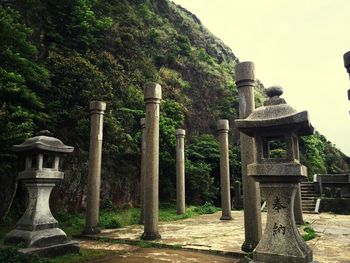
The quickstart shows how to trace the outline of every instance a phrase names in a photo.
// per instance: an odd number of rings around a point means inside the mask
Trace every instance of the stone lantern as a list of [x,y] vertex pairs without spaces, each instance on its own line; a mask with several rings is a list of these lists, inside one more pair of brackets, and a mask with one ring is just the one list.
[[59,139],[53,137],[49,131],[40,131],[36,136],[28,139],[20,145],[14,145],[13,150],[22,154],[25,156],[25,167],[24,171],[20,172],[18,178],[26,187],[29,193],[28,206],[23,216],[17,223],[15,229],[11,231],[5,236],[4,245],[15,245],[22,243],[28,248],[34,248],[38,247],[42,248],[49,247],[54,248],[57,252],[57,247],[63,248],[64,252],[71,252],[79,250],[79,243],[74,241],[68,241],[66,234],[58,227],[58,223],[51,213],[49,205],[49,200],[52,189],[58,182],[64,178],[64,173],[59,170],[60,155],[72,152],[75,148],[63,144]]
[[256,162],[248,165],[247,169],[247,173],[260,183],[261,190],[267,204],[267,221],[264,233],[259,243],[253,253],[254,262],[260,262],[307,263],[312,262],[313,258],[312,250],[306,244],[303,240],[297,229],[294,216],[294,202],[298,184],[307,174],[306,167],[300,164],[299,157],[298,136],[308,135],[313,134],[314,130],[309,121],[308,111],[298,112],[286,103],[284,99],[280,98],[283,92],[282,88],[278,87],[272,87],[267,90],[268,99],[263,106],[256,109],[245,119],[241,119],[234,121],[238,130],[247,135],[254,138],[256,151]]

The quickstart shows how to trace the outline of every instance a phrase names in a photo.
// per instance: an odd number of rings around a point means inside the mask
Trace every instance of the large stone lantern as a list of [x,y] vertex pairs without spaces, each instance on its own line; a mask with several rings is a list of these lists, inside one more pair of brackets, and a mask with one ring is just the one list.
[[49,205],[49,200],[52,189],[58,182],[64,178],[64,173],[59,170],[60,155],[72,152],[75,148],[63,144],[59,139],[53,137],[49,131],[41,131],[34,137],[28,139],[20,145],[14,145],[13,150],[22,154],[25,156],[25,167],[24,171],[20,172],[18,179],[23,182],[27,189],[29,194],[29,199],[27,208],[24,214],[17,223],[15,229],[7,234],[4,241],[4,245],[15,245],[22,243],[27,247],[53,247],[57,246],[64,247],[64,252],[80,250],[78,242],[68,241],[66,234],[58,227],[58,223],[51,213]]
[[312,251],[303,240],[297,229],[294,216],[294,202],[298,184],[307,174],[306,167],[300,164],[299,159],[298,136],[313,134],[313,128],[310,123],[307,111],[298,112],[286,103],[284,99],[280,98],[283,92],[282,88],[278,87],[272,87],[267,90],[268,99],[263,106],[256,109],[245,119],[240,119],[235,121],[236,127],[243,133],[254,138],[256,151],[256,162],[248,165],[247,169],[247,173],[260,183],[261,190],[267,204],[267,221],[264,233],[259,243],[253,253],[254,262],[260,262],[307,263],[312,262],[313,258]]

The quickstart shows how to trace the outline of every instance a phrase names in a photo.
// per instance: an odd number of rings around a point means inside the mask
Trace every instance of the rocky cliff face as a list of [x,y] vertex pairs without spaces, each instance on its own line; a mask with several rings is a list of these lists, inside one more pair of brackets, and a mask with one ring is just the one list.
[[68,156],[64,166],[66,177],[60,186],[53,192],[52,208],[80,211],[84,204],[86,185],[89,136],[89,101],[95,99],[107,101],[105,120],[102,178],[102,205],[109,205],[137,204],[139,199],[140,153],[140,134],[139,119],[144,116],[144,108],[142,86],[148,81],[157,81],[163,86],[163,100],[161,106],[161,134],[160,173],[161,195],[164,200],[173,198],[174,192],[175,137],[174,132],[176,128],[185,128],[187,132],[187,146],[195,141],[198,136],[204,134],[215,134],[217,118],[229,118],[231,125],[237,116],[237,92],[234,82],[233,69],[238,60],[233,53],[224,43],[209,32],[195,15],[167,0],[125,0],[99,1],[95,3],[88,1],[52,1],[48,0],[36,5],[17,0],[11,7],[20,11],[23,20],[32,30],[32,40],[38,49],[37,61],[48,70],[50,78],[50,91],[39,94],[46,107],[44,111],[48,116],[45,122],[38,124],[36,129],[42,128],[49,129],[65,143],[75,146],[75,154]]

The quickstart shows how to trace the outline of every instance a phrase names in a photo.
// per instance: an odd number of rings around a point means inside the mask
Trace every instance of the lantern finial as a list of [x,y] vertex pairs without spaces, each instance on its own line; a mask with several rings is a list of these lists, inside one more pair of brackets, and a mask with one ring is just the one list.
[[272,105],[285,104],[286,104],[286,101],[282,98],[279,97],[283,94],[283,88],[279,86],[273,86],[267,89],[266,88],[266,93],[269,98],[268,100],[264,102],[264,106]]
[[36,133],[37,136],[42,136],[53,137],[53,133],[48,130],[42,130]]

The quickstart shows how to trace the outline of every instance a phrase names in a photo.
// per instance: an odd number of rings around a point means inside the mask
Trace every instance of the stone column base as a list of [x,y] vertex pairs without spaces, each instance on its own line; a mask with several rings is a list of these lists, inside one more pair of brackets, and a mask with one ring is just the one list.
[[222,216],[221,215],[220,220],[232,220],[232,216]]
[[252,252],[255,248],[257,246],[258,242],[254,243],[249,241],[244,241],[244,242],[241,248],[243,250],[241,251],[248,252]]
[[92,235],[101,233],[101,229],[98,227],[86,227],[83,232],[82,234],[85,235]]
[[141,237],[142,240],[154,240],[161,239],[161,235],[157,232],[144,232]]

